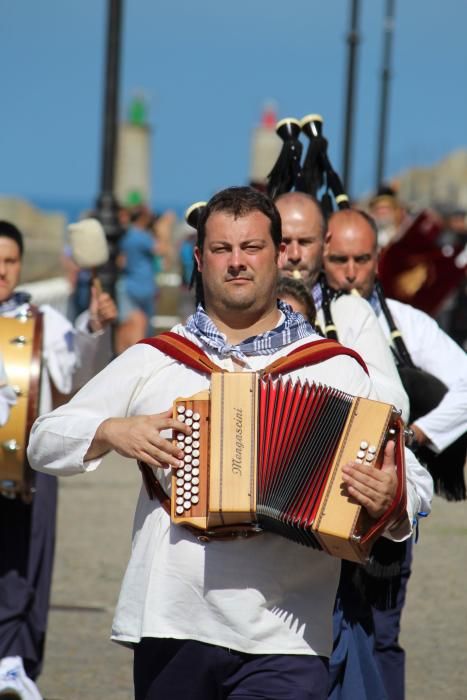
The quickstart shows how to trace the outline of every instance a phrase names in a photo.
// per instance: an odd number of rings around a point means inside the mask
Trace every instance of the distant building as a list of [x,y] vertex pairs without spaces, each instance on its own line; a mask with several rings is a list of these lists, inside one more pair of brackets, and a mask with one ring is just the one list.
[[430,167],[418,167],[409,169],[397,177],[398,193],[401,199],[415,209],[421,209],[429,206],[433,206],[449,212],[455,210],[467,210],[467,150],[461,149],[452,153],[436,164]]
[[145,99],[140,96],[135,96],[130,103],[127,120],[120,124],[118,138],[116,165],[116,178],[115,193],[118,201],[124,205],[133,205],[150,202],[151,196],[151,131],[147,118],[147,107]]

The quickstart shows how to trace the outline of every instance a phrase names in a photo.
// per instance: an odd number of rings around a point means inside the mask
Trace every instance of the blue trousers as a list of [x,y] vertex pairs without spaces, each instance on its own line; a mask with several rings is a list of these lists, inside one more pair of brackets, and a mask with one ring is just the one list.
[[328,662],[324,657],[299,655],[257,655],[247,654],[190,640],[161,639],[145,638],[135,646],[134,663],[135,700],[225,700],[327,700]]
[[407,586],[411,571],[413,542],[410,538],[407,542],[405,558],[401,568],[401,576],[400,585],[395,606],[383,611],[373,608],[373,615],[375,639],[375,655],[389,700],[404,700],[405,694],[405,652],[399,643],[401,617],[406,598]]
[[57,496],[57,477],[37,473],[35,483],[36,491],[31,504],[25,504],[19,499],[10,500],[0,495],[0,658],[8,656],[19,656],[23,658],[25,670],[34,681],[42,669],[52,575],[55,541]]

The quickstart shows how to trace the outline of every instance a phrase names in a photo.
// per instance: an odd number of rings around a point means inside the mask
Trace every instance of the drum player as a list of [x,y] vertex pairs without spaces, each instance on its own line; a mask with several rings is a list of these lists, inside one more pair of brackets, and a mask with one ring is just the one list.
[[[32,503],[0,495],[0,695],[28,700],[37,700],[41,697],[35,681],[41,671],[43,659],[54,551],[57,494],[57,481],[55,476],[37,473]],[[93,289],[89,309],[77,321],[75,327],[61,314],[46,304],[37,309],[43,316],[42,370],[39,403],[39,414],[52,410],[52,392],[54,388],[63,394],[69,394],[76,389],[77,382],[84,382],[107,363],[111,358],[110,324],[116,317],[116,307],[110,296]],[[21,231],[12,223],[0,220],[0,317],[16,317],[32,310],[29,294],[15,290],[20,278],[23,252],[23,237]]]
[[[135,700],[162,698],[205,700],[221,698],[232,700],[293,698],[297,700],[325,700],[328,690],[328,659],[332,646],[332,612],[341,562],[321,552],[305,549],[277,535],[265,533],[257,537],[204,543],[180,526],[173,525],[164,509],[142,489],[136,509],[133,547],[113,625],[112,639],[134,648]],[[268,197],[252,189],[240,187],[221,191],[209,201],[199,221],[196,251],[198,293],[203,302],[185,324],[172,330],[200,347],[214,363],[227,371],[257,371],[297,347],[319,338],[305,320],[276,299],[278,267],[286,258],[279,213]],[[170,482],[170,468],[179,468],[183,453],[170,440],[172,428],[188,436],[192,428],[170,416],[173,399],[209,388],[209,378],[145,344],[138,344],[126,350],[76,394],[69,403],[38,419],[33,429],[28,454],[32,466],[42,473],[67,475],[92,473],[109,450],[150,465],[167,490]],[[345,467],[345,489],[376,518],[388,510],[397,488],[393,442],[387,443],[382,469],[371,472],[355,462]],[[291,373],[292,378],[332,384],[351,394],[374,397],[371,381],[355,358],[341,355]],[[409,538],[417,511],[430,509],[431,482],[425,470],[408,456],[408,511],[385,532],[390,539]]]

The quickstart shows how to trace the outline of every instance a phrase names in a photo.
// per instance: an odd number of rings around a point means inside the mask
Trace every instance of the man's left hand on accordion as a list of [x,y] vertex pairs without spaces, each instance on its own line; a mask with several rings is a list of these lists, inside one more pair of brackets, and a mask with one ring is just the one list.
[[382,516],[389,508],[393,502],[397,491],[398,482],[395,458],[395,441],[388,441],[384,453],[384,459],[381,469],[372,469],[365,465],[355,462],[351,462],[343,467],[343,473],[342,477],[349,494],[362,506],[367,510],[370,516],[376,519]]

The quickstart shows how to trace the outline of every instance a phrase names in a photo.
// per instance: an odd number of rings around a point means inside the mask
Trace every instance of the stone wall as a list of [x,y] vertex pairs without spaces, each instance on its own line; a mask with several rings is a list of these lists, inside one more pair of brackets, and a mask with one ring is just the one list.
[[38,209],[26,201],[19,198],[4,196],[0,196],[0,219],[7,220],[14,224],[20,229],[24,236],[25,250],[22,275],[22,282],[28,282],[60,276],[63,272],[60,259],[63,250],[65,237],[66,218],[62,213],[45,212]]

